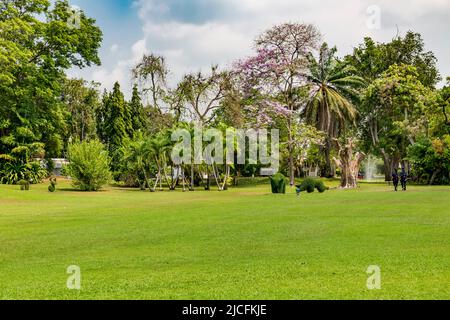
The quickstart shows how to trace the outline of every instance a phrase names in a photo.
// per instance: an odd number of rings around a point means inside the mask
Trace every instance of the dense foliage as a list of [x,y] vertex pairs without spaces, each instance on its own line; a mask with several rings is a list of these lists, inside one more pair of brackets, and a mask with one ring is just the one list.
[[[65,70],[75,66],[80,68],[100,63],[97,53],[102,39],[102,34],[99,28],[95,26],[95,21],[80,11],[80,28],[72,28],[67,22],[70,17],[71,11],[67,1],[31,0],[12,1],[2,0],[0,6],[0,154],[11,155],[13,159],[2,167],[2,181],[10,183],[20,178],[28,179],[25,168],[34,158],[47,158],[60,156],[64,148],[63,139],[71,122],[67,118],[68,110],[62,100],[65,81]],[[31,177],[36,181],[42,178],[39,173],[36,177]]]
[[71,163],[64,168],[66,172],[73,180],[73,186],[82,191],[98,191],[106,184],[110,182],[111,176],[109,167],[110,163],[108,154],[103,145],[98,140],[92,140],[94,141],[71,144],[68,149],[68,158]]
[[224,164],[173,164],[171,157],[175,144],[170,135],[177,129],[184,129],[194,135],[196,126],[204,129],[217,128],[224,132],[236,129],[280,129],[280,173],[287,175],[292,187],[297,177],[305,177],[316,170],[321,176],[334,177],[339,171],[343,187],[350,188],[356,187],[362,160],[368,155],[383,159],[385,179],[390,181],[393,170],[404,167],[415,181],[430,183],[449,183],[448,154],[450,83],[442,89],[435,88],[440,78],[434,53],[426,51],[421,34],[409,32],[384,44],[367,37],[344,59],[339,59],[337,49],[324,43],[320,46],[321,36],[317,26],[299,23],[284,23],[269,28],[256,37],[254,44],[255,51],[251,56],[235,62],[228,70],[215,65],[207,72],[187,73],[174,87],[169,80],[170,70],[165,57],[148,52],[130,71],[134,83],[131,98],[127,100],[118,82],[101,96],[98,83],[89,83],[81,79],[67,79],[65,71],[72,67],[86,67],[100,63],[98,52],[102,39],[102,33],[93,20],[80,11],[80,25],[75,28],[68,23],[73,13],[68,1],[30,0],[12,1],[0,0],[0,178],[2,183],[17,184],[21,179],[34,183],[42,181],[53,168],[51,158],[66,157],[74,161],[69,167],[79,189],[96,190],[109,181],[111,171],[115,180],[145,190],[154,191],[166,187],[172,190],[179,186],[186,190],[201,186],[208,190],[215,184],[219,190],[225,190],[241,176],[256,176],[264,165],[248,161],[239,165],[236,160],[239,150],[249,154],[250,149],[240,150],[234,145],[235,160]]

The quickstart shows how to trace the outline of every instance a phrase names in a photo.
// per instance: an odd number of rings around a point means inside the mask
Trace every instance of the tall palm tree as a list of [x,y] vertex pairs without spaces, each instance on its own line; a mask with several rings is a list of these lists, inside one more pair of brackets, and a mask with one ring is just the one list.
[[311,53],[309,57],[309,72],[306,76],[310,90],[310,94],[307,105],[304,110],[304,114],[308,122],[316,126],[318,130],[325,132],[327,135],[324,151],[327,165],[326,171],[326,176],[334,176],[331,167],[331,157],[330,153],[333,147],[333,141],[345,127],[349,123],[355,124],[358,113],[352,101],[357,99],[359,93],[357,89],[364,85],[364,80],[360,77],[355,75],[355,69],[352,67],[339,61],[335,56],[337,49],[334,47],[330,49],[326,43],[321,46],[319,58],[317,61]]

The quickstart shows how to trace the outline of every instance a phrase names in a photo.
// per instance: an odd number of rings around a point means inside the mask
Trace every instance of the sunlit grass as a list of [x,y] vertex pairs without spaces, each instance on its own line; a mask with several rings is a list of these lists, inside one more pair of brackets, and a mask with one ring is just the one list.
[[[17,186],[0,186],[0,298],[5,299],[420,299],[450,298],[450,187],[411,187],[408,192],[394,192],[384,184],[362,184],[361,189],[352,191],[331,190],[323,194],[307,194],[297,197],[291,189],[288,195],[271,195],[267,183],[252,185],[248,181],[239,188],[227,191],[165,192],[152,193],[110,187],[99,193],[72,192],[68,183],[59,183],[57,193],[49,193],[45,184],[32,187],[30,192],[20,192]],[[66,289],[66,268],[70,265],[80,265],[82,276],[82,290],[78,292]],[[366,287],[368,265],[379,265],[382,271],[382,291],[369,291]],[[331,187],[337,186],[337,182],[328,182]]]

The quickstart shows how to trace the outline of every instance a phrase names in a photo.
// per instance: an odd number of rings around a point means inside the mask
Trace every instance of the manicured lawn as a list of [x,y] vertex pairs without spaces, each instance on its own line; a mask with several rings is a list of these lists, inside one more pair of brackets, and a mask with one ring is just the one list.
[[[96,193],[71,192],[69,184],[60,183],[58,193],[50,194],[46,185],[33,186],[30,192],[20,192],[17,186],[0,186],[0,299],[420,299],[450,298],[450,187],[411,187],[410,191],[394,193],[385,185],[364,185],[357,191],[331,190],[324,194],[312,194],[297,198],[293,193],[286,195],[270,195],[268,186],[248,186],[222,193],[198,191],[191,193],[173,192],[152,193],[112,188]],[[66,289],[66,268],[70,265],[81,266],[82,291],[73,291]],[[369,291],[366,287],[368,265],[380,265],[382,272],[382,290]]]

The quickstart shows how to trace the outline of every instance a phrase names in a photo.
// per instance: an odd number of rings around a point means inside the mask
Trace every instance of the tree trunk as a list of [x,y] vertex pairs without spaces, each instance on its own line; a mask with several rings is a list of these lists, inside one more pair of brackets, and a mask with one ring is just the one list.
[[354,154],[355,140],[353,139],[348,139],[346,144],[343,146],[338,143],[339,151],[339,159],[333,158],[333,159],[336,164],[341,170],[341,182],[340,187],[344,189],[350,189],[358,187],[358,176],[361,164],[365,157],[363,153],[358,152]]
[[191,165],[191,185],[189,190],[192,191],[196,190],[195,189],[195,168],[193,162]]
[[392,175],[394,171],[398,169],[400,162],[400,158],[397,156],[392,156],[386,153],[384,149],[382,149],[381,152],[383,156],[383,160],[385,168],[385,181],[387,182],[391,182],[392,180]]
[[330,137],[327,137],[326,140],[326,144],[324,148],[325,159],[326,163],[325,176],[327,178],[333,178],[335,177],[335,173],[333,169],[331,155],[332,142]]
[[435,180],[436,180],[437,176],[440,173],[440,169],[436,170],[433,173],[432,177],[430,178],[429,185],[431,186],[433,185]]
[[293,139],[290,126],[291,126],[290,121],[289,122],[289,128],[288,143],[289,163],[289,171],[290,185],[292,188],[295,184],[295,173],[294,162],[293,151],[294,153],[292,140]]

